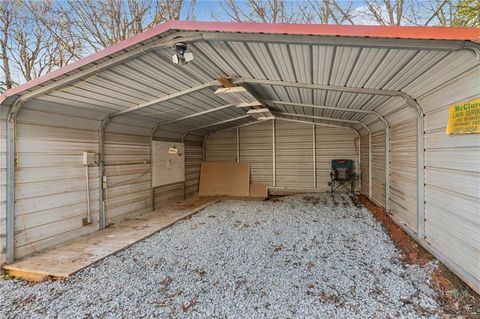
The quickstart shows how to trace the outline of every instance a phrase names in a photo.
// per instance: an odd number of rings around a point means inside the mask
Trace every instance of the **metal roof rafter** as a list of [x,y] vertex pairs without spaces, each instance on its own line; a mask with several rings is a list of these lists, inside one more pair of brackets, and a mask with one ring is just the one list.
[[124,110],[118,111],[110,114],[111,118],[112,117],[139,110],[153,105],[186,95],[201,90],[214,86],[218,86],[222,85],[216,80],[202,84],[180,91],[149,101],[136,105],[130,107]]
[[276,104],[280,104],[287,105],[304,107],[320,109],[325,109],[339,111],[359,113],[370,114],[377,116],[388,128],[388,124],[385,118],[379,113],[375,111],[371,110],[356,109],[340,107],[327,106],[310,104],[293,102],[289,102],[274,100],[262,100],[262,102]]
[[324,117],[307,115],[290,113],[284,112],[271,112],[275,115],[289,116],[294,117],[307,118],[315,120],[315,119],[322,120],[334,121],[341,122],[358,124],[362,125],[370,134],[372,132],[371,131],[369,127],[364,123],[359,121],[342,119],[336,118]]
[[251,116],[249,115],[244,115],[238,117],[232,118],[225,120],[217,122],[202,126],[193,128],[186,131],[182,137],[182,141],[183,143],[184,139],[190,132],[203,129],[210,127],[219,125],[247,118],[251,118]]
[[156,124],[152,131],[151,135],[154,136],[157,130],[162,126],[168,125],[182,121],[188,119],[208,114],[217,111],[233,106],[233,104],[227,104],[218,107],[199,112],[175,119],[168,121],[166,121]]

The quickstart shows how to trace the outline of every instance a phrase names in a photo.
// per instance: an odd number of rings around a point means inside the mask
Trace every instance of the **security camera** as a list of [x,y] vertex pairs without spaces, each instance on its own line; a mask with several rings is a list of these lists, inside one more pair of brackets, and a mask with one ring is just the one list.
[[174,44],[172,48],[175,52],[172,58],[173,63],[178,64],[186,64],[191,61],[193,60],[193,54],[185,51],[187,51],[187,45],[184,43],[179,42],[179,43]]

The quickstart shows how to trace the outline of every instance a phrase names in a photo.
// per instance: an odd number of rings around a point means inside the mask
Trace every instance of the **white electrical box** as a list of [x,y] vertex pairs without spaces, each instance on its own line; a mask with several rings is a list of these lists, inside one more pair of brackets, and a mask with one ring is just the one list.
[[96,161],[96,155],[95,153],[87,152],[83,152],[83,156],[82,161],[83,165],[94,165]]
[[185,181],[184,160],[185,157],[184,152],[184,143],[176,143],[161,141],[152,141],[152,186],[156,187]]

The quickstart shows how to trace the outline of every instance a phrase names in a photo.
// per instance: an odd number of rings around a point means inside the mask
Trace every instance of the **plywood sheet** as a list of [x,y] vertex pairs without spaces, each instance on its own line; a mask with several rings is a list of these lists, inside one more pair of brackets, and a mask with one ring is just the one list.
[[199,194],[203,196],[225,195],[230,196],[249,196],[250,192],[250,162],[202,162],[201,167],[200,185]]
[[251,197],[260,198],[267,198],[268,196],[268,189],[266,184],[265,184],[254,183],[250,184],[250,192],[249,196]]

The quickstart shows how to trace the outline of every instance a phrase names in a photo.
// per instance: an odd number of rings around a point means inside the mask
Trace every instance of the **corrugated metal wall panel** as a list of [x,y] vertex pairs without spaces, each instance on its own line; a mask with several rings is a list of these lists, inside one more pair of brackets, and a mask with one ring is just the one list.
[[236,161],[237,152],[236,137],[236,130],[227,130],[210,135],[207,139],[205,143],[206,161],[215,162],[231,162]]
[[357,136],[351,129],[345,128],[334,128],[322,126],[316,126],[316,163],[317,187],[323,191],[331,190],[327,183],[330,181],[331,160],[336,159],[352,159],[355,163],[355,169],[357,170],[359,164],[358,161],[358,155],[355,143],[355,139]]
[[[59,244],[96,230],[97,224],[84,227],[82,221],[87,215],[85,184],[85,169],[82,164],[82,151],[98,152],[98,141],[97,132],[93,128],[98,127],[98,122],[90,117],[93,115],[86,112],[81,116],[71,117],[62,113],[70,108],[55,109],[55,114],[50,108],[48,113],[38,112],[42,107],[49,106],[41,104],[29,107],[27,104],[20,114],[17,121],[18,149],[18,166],[16,196],[16,218],[15,222],[16,258],[24,256]],[[92,167],[90,171],[91,185],[91,210],[98,221],[98,169]]]
[[127,134],[114,133],[109,131],[105,135],[105,176],[107,176],[107,188],[105,192],[105,205],[106,225],[120,221],[129,215],[150,211],[150,138],[146,136],[142,136]]
[[[439,89],[432,91],[418,99],[419,103],[426,108],[425,123],[425,147],[426,151],[425,188],[425,224],[426,242],[442,254],[438,257],[459,273],[480,292],[480,224],[480,138],[478,134],[456,135],[446,135],[445,131],[448,120],[448,109],[450,105],[474,98],[480,97],[480,66],[468,72],[464,73]],[[449,66],[444,72],[453,72],[454,68]]]
[[174,201],[179,200],[183,198],[183,182],[179,183],[171,184],[154,188],[154,206],[156,209],[167,203]]
[[313,136],[312,125],[299,123],[294,123],[280,120],[276,122],[276,141],[276,186],[288,188],[310,188],[314,187],[313,178]]
[[365,136],[361,136],[361,190],[362,194],[367,195],[365,196],[370,196],[369,191],[369,143],[369,139],[368,135],[363,135]]
[[372,134],[372,197],[371,199],[377,204],[385,208],[385,131],[383,130],[373,133]]
[[417,233],[417,118],[412,118],[399,124],[391,126],[390,135],[390,178],[390,196],[391,214],[395,216],[397,220],[408,227],[413,233]]
[[187,198],[195,195],[198,193],[200,174],[200,168],[202,160],[202,143],[191,143],[187,142],[185,145],[185,182],[186,180],[185,189],[185,194]]
[[264,183],[273,186],[273,136],[273,125],[272,121],[267,121],[239,128],[240,146],[240,161],[251,161],[251,181],[254,183]]
[[0,109],[0,266],[6,262],[6,129],[7,107],[1,106]]

